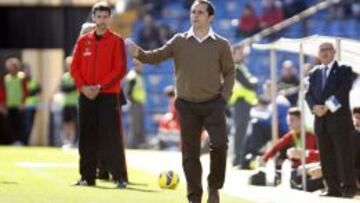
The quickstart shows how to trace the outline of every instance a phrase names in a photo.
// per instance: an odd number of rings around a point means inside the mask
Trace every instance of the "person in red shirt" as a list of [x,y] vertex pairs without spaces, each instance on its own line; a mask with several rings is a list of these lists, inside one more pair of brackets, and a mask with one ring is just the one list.
[[104,168],[111,173],[119,188],[126,188],[128,180],[124,152],[124,146],[120,123],[120,107],[119,94],[121,89],[120,82],[126,73],[126,55],[124,41],[121,37],[115,34],[108,29],[111,15],[111,7],[105,2],[99,2],[94,5],[92,9],[92,17],[96,26],[95,30],[87,34],[80,36],[75,47],[70,72],[77,88],[80,93],[79,104],[79,128],[80,132],[79,139],[80,169],[81,179],[74,185],[95,186],[97,160],[104,160]]
[[240,36],[247,37],[259,31],[259,20],[256,14],[252,5],[250,4],[246,4],[244,11],[240,17],[239,20],[238,33]]
[[264,29],[268,27],[270,27],[284,20],[284,15],[282,6],[275,1],[271,0],[269,1],[265,1],[262,14],[260,17],[260,28]]
[[158,114],[153,116],[154,120],[158,125],[158,131],[157,135],[159,140],[159,145],[160,149],[179,149],[180,143],[180,126],[177,113],[175,107],[175,101],[176,97],[175,92],[175,88],[173,85],[169,85],[164,89],[164,93],[165,93],[168,99],[168,111],[164,114]]
[[[301,138],[300,134],[301,128],[301,112],[299,108],[295,107],[289,109],[288,114],[288,122],[290,131],[285,134],[281,139],[279,139],[271,149],[267,150],[263,156],[263,160],[266,162],[271,158],[272,158],[279,152],[287,149],[287,157],[291,160],[293,164],[293,168],[297,168],[301,163],[301,148],[300,150],[301,144]],[[312,133],[306,132],[305,144],[306,152],[306,163],[310,163],[319,161],[319,153],[317,149],[316,136]]]

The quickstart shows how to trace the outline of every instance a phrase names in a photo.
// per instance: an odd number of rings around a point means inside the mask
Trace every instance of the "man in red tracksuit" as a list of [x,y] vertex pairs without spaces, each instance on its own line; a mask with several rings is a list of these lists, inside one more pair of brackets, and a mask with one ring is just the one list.
[[79,139],[80,169],[81,179],[74,185],[95,186],[97,160],[103,160],[105,165],[103,167],[112,174],[113,178],[116,182],[118,188],[126,188],[128,180],[125,160],[123,140],[121,131],[119,110],[120,106],[119,102],[120,84],[120,80],[126,75],[126,56],[124,42],[122,38],[111,32],[108,28],[111,14],[111,10],[108,4],[104,2],[99,2],[94,5],[92,9],[92,18],[96,25],[96,29],[92,32],[81,36],[78,40],[75,47],[70,72],[80,93],[79,104],[79,124],[80,134]]

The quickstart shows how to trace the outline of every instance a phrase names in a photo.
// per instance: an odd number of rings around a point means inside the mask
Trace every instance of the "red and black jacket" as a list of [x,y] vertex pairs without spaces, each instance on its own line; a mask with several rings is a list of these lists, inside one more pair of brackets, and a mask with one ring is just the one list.
[[101,85],[101,93],[119,93],[121,88],[120,85],[120,80],[126,75],[126,53],[123,39],[119,36],[107,30],[100,39],[96,39],[95,31],[80,37],[76,43],[73,55],[73,60],[71,66],[70,72],[79,91],[82,85]]

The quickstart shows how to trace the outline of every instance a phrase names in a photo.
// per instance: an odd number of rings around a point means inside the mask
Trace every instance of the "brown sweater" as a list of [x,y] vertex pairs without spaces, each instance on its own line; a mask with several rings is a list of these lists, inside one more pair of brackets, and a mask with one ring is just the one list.
[[187,32],[176,35],[161,48],[150,51],[146,51],[140,50],[137,58],[143,63],[156,64],[167,59],[172,58],[174,59],[175,69],[175,76],[177,96],[182,99],[193,102],[201,102],[210,100],[221,94],[226,101],[231,94],[234,82],[234,64],[229,44],[228,44],[227,40],[216,34],[216,40],[209,37],[200,44],[194,37],[186,38]]

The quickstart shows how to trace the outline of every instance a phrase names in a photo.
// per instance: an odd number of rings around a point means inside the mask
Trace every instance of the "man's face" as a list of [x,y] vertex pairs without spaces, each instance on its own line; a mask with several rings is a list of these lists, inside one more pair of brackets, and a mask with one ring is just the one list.
[[353,115],[354,125],[356,128],[360,128],[360,113],[356,113]]
[[19,63],[18,59],[14,58],[9,58],[5,63],[6,68],[7,72],[11,74],[15,74],[19,71],[20,67],[20,61]]
[[294,71],[292,66],[284,66],[282,70],[282,76],[286,78],[289,78],[293,76],[294,75]]
[[93,14],[93,20],[96,25],[96,28],[102,30],[104,30],[108,28],[110,21],[110,15],[108,11],[104,11],[98,10]]
[[300,131],[301,127],[301,121],[300,117],[298,117],[294,115],[288,115],[288,124],[290,129],[295,131],[298,132]]
[[334,48],[332,44],[330,43],[324,43],[320,45],[319,50],[318,56],[321,63],[326,65],[330,63],[330,62],[334,60],[335,53],[336,53]]
[[213,18],[213,16],[210,16],[208,12],[207,11],[207,6],[206,4],[196,3],[192,5],[190,17],[192,26],[196,27],[194,28],[203,27],[208,27]]

